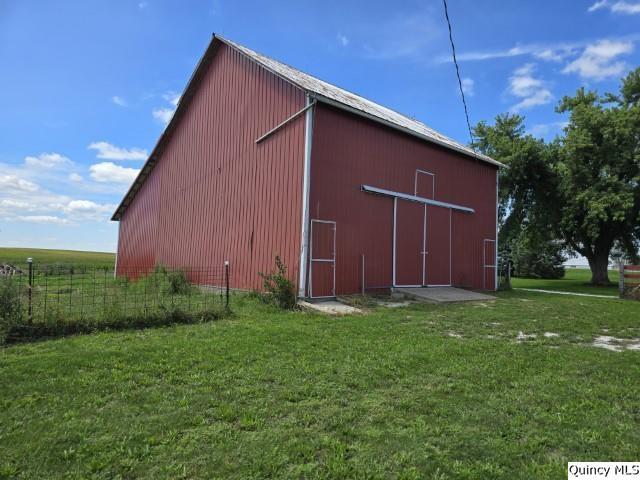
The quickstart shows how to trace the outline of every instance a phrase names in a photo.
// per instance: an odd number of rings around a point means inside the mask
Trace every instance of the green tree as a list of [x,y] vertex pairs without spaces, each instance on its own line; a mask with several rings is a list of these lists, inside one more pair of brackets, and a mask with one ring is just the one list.
[[587,258],[592,274],[591,283],[600,285],[608,283],[608,263],[611,250],[617,240],[633,256],[632,250],[640,236],[640,69],[636,69],[623,80],[619,95],[607,94],[601,97],[596,92],[579,89],[574,97],[564,97],[557,107],[559,113],[569,113],[570,117],[566,132],[556,153],[558,157],[554,167],[558,179],[557,190],[560,219],[557,226],[559,233],[571,249]]
[[547,144],[524,133],[523,118],[516,115],[499,115],[492,127],[482,122],[475,127],[476,148],[507,165],[500,173],[500,242],[504,246],[521,237],[522,230],[534,232],[546,242],[562,239],[567,248],[586,257],[591,268],[593,285],[608,284],[608,262],[614,243],[624,250],[628,258],[637,258],[637,251],[640,240],[640,68],[629,74],[623,81],[618,95],[609,93],[601,97],[595,92],[579,89],[574,97],[564,97],[557,107],[557,112],[569,114],[569,121],[563,136]]
[[524,118],[518,115],[503,114],[497,116],[493,126],[481,121],[474,129],[476,140],[474,147],[483,153],[503,162],[508,167],[500,170],[499,189],[499,245],[501,259],[509,258],[515,267],[514,274],[520,275],[556,278],[563,275],[562,264],[564,260],[562,253],[564,244],[555,239],[553,226],[557,221],[556,210],[550,207],[555,204],[557,188],[557,178],[553,168],[554,148],[543,141],[525,133]]

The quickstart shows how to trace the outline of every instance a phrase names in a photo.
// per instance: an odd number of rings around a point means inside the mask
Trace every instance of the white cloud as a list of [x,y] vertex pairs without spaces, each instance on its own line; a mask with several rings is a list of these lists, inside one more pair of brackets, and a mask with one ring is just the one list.
[[116,208],[116,204],[101,204],[88,200],[72,200],[62,209],[68,216],[74,220],[93,220],[97,221],[102,220],[109,216]]
[[516,112],[536,106],[550,103],[553,99],[552,93],[548,90],[544,89],[536,92],[532,95],[515,104],[511,107],[511,111]]
[[28,202],[24,201],[17,200],[11,199],[4,199],[0,201],[0,208],[4,208],[19,209],[24,210],[28,208],[29,208],[30,204]]
[[564,48],[546,48],[541,50],[537,50],[532,52],[533,56],[539,59],[546,61],[550,61],[559,62],[563,60],[569,56],[575,53],[575,49],[570,47]]
[[562,73],[576,73],[581,77],[585,79],[601,80],[610,77],[622,76],[627,67],[626,63],[615,59],[619,56],[631,53],[634,48],[632,41],[623,41],[601,40],[601,41],[588,45],[579,57],[571,62],[563,69]]
[[[36,156],[27,156],[22,164],[12,164],[0,163],[0,219],[12,222],[24,222],[51,225],[74,225],[83,222],[102,222],[107,220],[116,206],[111,203],[103,203],[90,198],[83,197],[83,192],[94,192],[102,195],[115,193],[120,194],[123,188],[122,184],[109,184],[84,181],[77,166],[67,158],[59,154],[46,153]],[[45,185],[62,192],[50,191]]]
[[344,47],[348,46],[349,42],[349,38],[345,35],[341,33],[338,33],[337,35],[337,39],[340,44]]
[[24,161],[26,167],[34,169],[52,169],[60,167],[67,167],[73,164],[70,159],[57,153],[43,153],[37,156],[27,156]]
[[[580,45],[577,43],[560,43],[556,44],[520,44],[510,48],[501,50],[473,51],[457,53],[457,59],[460,61],[479,61],[530,55],[542,60],[549,61],[560,61],[576,52]],[[452,61],[451,54],[445,54],[436,58],[437,63],[447,63]]]
[[612,13],[629,14],[640,14],[640,2],[628,2],[623,0],[619,1],[611,2],[608,0],[598,0],[588,8],[588,12],[593,12],[601,9],[608,8]]
[[4,192],[9,191],[34,192],[40,189],[38,185],[26,179],[20,178],[15,175],[0,175],[0,186]]
[[603,8],[606,8],[609,4],[608,0],[601,0],[597,1],[592,5],[588,8],[588,12],[592,12]]
[[93,211],[99,208],[101,206],[96,203],[92,201],[86,200],[73,200],[68,203],[66,209],[69,211]]
[[112,102],[117,105],[121,107],[126,107],[129,105],[128,104],[125,99],[121,97],[116,95],[111,98]]
[[538,124],[534,125],[529,129],[529,133],[535,137],[544,137],[549,134],[563,129],[567,127],[568,123],[567,121],[560,121],[556,122],[552,122],[543,124]]
[[611,9],[614,13],[635,14],[640,14],[640,2],[631,3],[624,1],[618,1],[612,5]]
[[103,162],[89,166],[91,178],[98,182],[107,183],[112,183],[131,184],[140,171],[138,169],[122,167],[111,162]]
[[171,107],[160,107],[153,110],[152,113],[153,117],[166,125],[169,123],[176,109],[180,99],[181,95],[172,91],[170,91],[162,95],[162,98],[171,104]]
[[474,80],[470,78],[462,78],[462,89],[465,95],[472,96],[475,94],[474,88],[474,84],[475,84]]
[[148,156],[148,153],[146,149],[134,148],[129,149],[118,147],[107,142],[102,141],[91,143],[88,147],[88,149],[92,149],[97,151],[97,158],[109,160],[121,161],[126,160],[146,160]]
[[521,99],[520,101],[511,107],[511,111],[516,112],[539,105],[547,104],[553,100],[553,95],[546,87],[543,81],[533,76],[533,72],[535,68],[534,64],[529,63],[515,70],[509,80],[508,92],[512,95]]
[[152,114],[155,119],[159,120],[165,124],[168,124],[172,117],[176,109],[170,108],[159,108],[152,110]]
[[175,107],[177,106],[181,97],[182,96],[178,93],[171,91],[166,93],[161,96],[167,101],[173,105]]
[[57,216],[49,215],[28,215],[26,216],[17,216],[13,218],[16,220],[32,223],[47,224],[52,224],[65,225],[70,223],[68,219],[62,218]]

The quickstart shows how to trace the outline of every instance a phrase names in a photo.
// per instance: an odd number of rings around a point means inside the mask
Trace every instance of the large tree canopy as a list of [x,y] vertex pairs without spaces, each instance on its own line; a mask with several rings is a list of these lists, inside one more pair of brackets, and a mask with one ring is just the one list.
[[574,97],[564,97],[556,111],[570,113],[569,123],[558,151],[558,159],[555,169],[558,179],[558,190],[560,213],[559,232],[571,248],[586,257],[592,270],[592,283],[608,283],[607,269],[610,252],[615,242],[619,241],[630,247],[640,236],[640,105],[638,101],[640,92],[640,68],[628,75],[623,82],[620,96],[608,94],[600,98],[596,92],[590,92],[580,89]]
[[630,259],[635,255],[640,237],[640,69],[636,69],[624,79],[618,95],[609,93],[601,97],[596,92],[579,89],[574,97],[564,97],[556,109],[560,113],[569,113],[569,119],[564,135],[547,144],[524,133],[523,120],[520,116],[499,115],[492,127],[482,122],[475,127],[476,148],[509,166],[501,174],[500,207],[501,228],[500,241],[504,242],[521,234],[524,228],[544,238],[549,235],[564,241],[568,249],[584,255],[590,263],[593,284],[608,283],[607,271],[609,255],[614,243],[625,248]]
[[504,245],[519,236],[522,229],[526,228],[542,230],[545,223],[550,223],[549,212],[547,205],[550,201],[549,193],[556,190],[556,179],[550,167],[550,149],[543,141],[525,134],[524,118],[518,115],[503,114],[497,116],[493,127],[482,121],[473,129],[476,140],[474,147],[483,153],[504,163],[508,168],[500,170],[499,187],[499,242]]

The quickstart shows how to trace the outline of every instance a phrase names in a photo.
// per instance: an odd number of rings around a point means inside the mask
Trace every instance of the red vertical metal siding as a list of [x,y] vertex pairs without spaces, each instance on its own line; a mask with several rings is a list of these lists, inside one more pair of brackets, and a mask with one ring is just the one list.
[[451,252],[452,243],[451,239],[452,233],[452,214],[451,209],[428,205],[427,208],[426,245],[426,264],[425,281],[427,285],[449,285],[453,283],[452,260]]
[[423,264],[422,253],[423,249],[424,213],[424,206],[420,204],[404,200],[397,200],[396,213],[396,237],[397,241],[396,254],[396,285],[422,285],[423,279]]
[[247,57],[226,45],[220,44],[178,123],[148,178],[121,219],[118,254],[118,268],[121,272],[130,267],[150,267],[160,264],[176,267],[219,267],[228,259],[231,265],[231,287],[249,289],[261,287],[258,272],[272,270],[275,255],[279,254],[288,267],[291,278],[298,279],[301,231],[300,226],[304,144],[304,116],[299,117],[260,144],[255,143],[256,139],[305,105],[305,93],[251,61]]
[[[368,289],[392,286],[393,199],[361,192],[361,185],[365,184],[403,193],[414,194],[416,169],[435,173],[435,199],[474,208],[476,213],[469,214],[452,211],[451,216],[451,280],[454,285],[483,289],[483,238],[496,239],[496,167],[426,142],[390,128],[332,107],[320,104],[315,109],[311,164],[310,218],[337,221],[336,258],[336,290],[339,295],[360,292],[362,273],[362,255],[365,255],[365,280]],[[449,228],[449,214],[445,225],[434,225],[433,228]]]

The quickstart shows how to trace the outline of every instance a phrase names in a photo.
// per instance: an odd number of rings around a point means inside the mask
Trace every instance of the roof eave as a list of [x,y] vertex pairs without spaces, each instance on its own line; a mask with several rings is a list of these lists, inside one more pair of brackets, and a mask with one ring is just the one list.
[[232,42],[216,34],[216,38],[226,45],[251,59],[253,61],[261,65],[265,69],[283,80],[299,88],[312,97],[324,103],[332,105],[338,108],[372,120],[426,141],[439,145],[445,148],[493,165],[499,168],[507,167],[502,163],[490,157],[471,151],[466,150],[450,143],[442,142],[438,140],[384,119],[380,117],[329,98],[321,94],[307,88],[290,78],[284,76],[279,72],[256,59],[249,56]]

